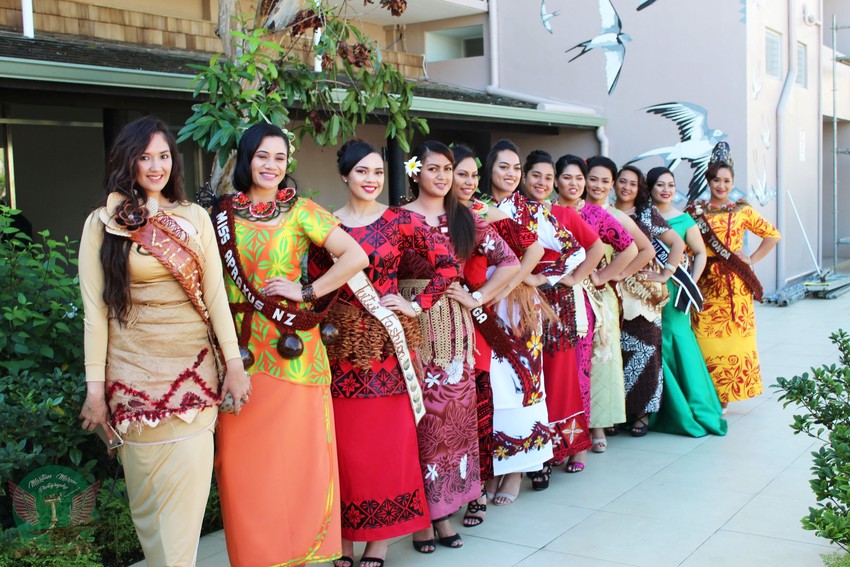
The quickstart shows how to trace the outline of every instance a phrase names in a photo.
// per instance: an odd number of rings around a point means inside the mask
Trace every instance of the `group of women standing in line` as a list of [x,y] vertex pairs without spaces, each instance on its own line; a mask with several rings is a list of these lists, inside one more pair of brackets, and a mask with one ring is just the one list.
[[[338,172],[348,191],[347,204],[332,213],[298,194],[287,172],[292,148],[284,130],[262,123],[244,132],[236,156],[232,192],[216,201],[211,215],[185,198],[175,141],[162,122],[146,117],[124,127],[111,151],[106,198],[86,222],[80,253],[80,279],[86,311],[87,397],[81,413],[85,429],[112,425],[125,439],[118,452],[124,465],[134,522],[149,565],[193,565],[213,468],[217,476],[229,556],[232,566],[293,565],[333,560],[336,567],[354,567],[354,542],[367,542],[359,567],[383,566],[391,538],[413,533],[413,547],[423,554],[464,545],[448,516],[466,504],[463,526],[483,524],[489,503],[506,506],[518,497],[523,472],[537,491],[547,488],[555,465],[575,474],[585,468],[587,450],[601,452],[622,423],[637,437],[651,429],[695,436],[726,433],[720,405],[761,393],[751,300],[761,292],[749,266],[769,252],[779,234],[745,202],[728,202],[734,173],[728,154],[719,150],[708,171],[711,200],[691,205],[689,215],[672,208],[676,182],[668,169],[617,168],[609,158],[553,157],[536,149],[522,162],[519,149],[506,139],[495,143],[482,165],[470,148],[427,141],[415,148],[407,167],[412,197],[403,207],[383,206],[384,164],[380,152],[363,140],[350,140],[337,153]],[[740,252],[746,229],[764,239],[751,257]]]

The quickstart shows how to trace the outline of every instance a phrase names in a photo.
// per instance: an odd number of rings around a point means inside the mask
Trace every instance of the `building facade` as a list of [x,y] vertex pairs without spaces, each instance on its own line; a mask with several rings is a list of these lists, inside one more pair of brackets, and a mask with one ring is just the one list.
[[[418,88],[413,112],[429,119],[432,137],[447,142],[466,142],[483,154],[496,139],[511,138],[525,152],[542,148],[553,154],[610,155],[619,165],[631,161],[645,170],[666,163],[674,167],[682,199],[717,139],[729,141],[735,160],[737,190],[784,233],[778,252],[757,267],[766,290],[780,289],[832,261],[834,228],[832,147],[832,16],[850,26],[850,5],[841,0],[580,0],[409,0],[407,13],[397,19],[378,7],[350,1],[351,14]],[[104,0],[34,0],[35,39],[22,38],[21,2],[0,0],[0,136],[6,173],[6,197],[26,212],[35,226],[76,237],[83,218],[102,192],[103,155],[118,127],[139,114],[156,113],[178,127],[188,116],[191,99],[189,62],[204,62],[221,44],[215,34],[219,8],[213,0],[128,2]],[[326,206],[340,206],[345,198],[342,183],[334,173],[335,148],[318,148],[307,142],[299,149],[297,180]],[[850,148],[850,66],[838,65],[838,146]],[[838,237],[850,236],[850,192],[841,189],[850,186],[850,155],[838,154]],[[209,171],[209,158],[187,143],[181,150],[187,163],[187,187],[201,185]],[[378,118],[357,133],[379,147],[389,146]],[[837,51],[850,54],[850,29],[838,32]],[[850,245],[838,244],[839,257],[850,256]],[[243,1],[247,13],[256,8]]]

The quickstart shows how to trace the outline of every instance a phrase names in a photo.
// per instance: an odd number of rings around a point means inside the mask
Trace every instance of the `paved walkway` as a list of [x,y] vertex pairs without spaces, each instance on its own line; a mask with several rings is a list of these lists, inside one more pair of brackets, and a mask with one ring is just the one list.
[[[589,455],[587,469],[579,474],[565,474],[562,469],[555,471],[548,491],[533,493],[526,479],[518,501],[506,507],[490,506],[486,523],[474,528],[459,528],[466,542],[462,550],[439,547],[434,555],[426,556],[413,552],[409,536],[395,541],[388,552],[387,567],[432,566],[540,567],[667,566],[700,567],[769,566],[822,567],[821,554],[836,550],[801,527],[800,521],[814,501],[808,482],[812,440],[791,434],[792,410],[783,410],[776,392],[766,387],[778,376],[790,377],[813,366],[837,360],[837,352],[827,336],[841,326],[850,330],[850,294],[834,300],[805,299],[787,307],[757,306],[759,341],[766,393],[756,399],[732,404],[728,416],[730,424],[728,436],[697,439],[654,433],[638,439],[622,434],[610,439],[607,453]],[[223,531],[202,538],[198,567],[228,567]]]

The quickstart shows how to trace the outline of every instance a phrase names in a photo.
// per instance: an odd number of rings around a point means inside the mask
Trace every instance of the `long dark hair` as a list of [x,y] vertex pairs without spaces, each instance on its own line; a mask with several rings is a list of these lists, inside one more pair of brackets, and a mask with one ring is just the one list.
[[548,164],[552,166],[554,171],[555,167],[555,163],[552,157],[548,152],[541,150],[533,150],[526,158],[523,168],[523,181],[520,185],[520,189],[523,195],[530,198],[526,187],[525,186],[525,179],[529,171],[536,165],[542,163]]
[[520,154],[519,149],[511,140],[503,139],[496,142],[487,155],[485,161],[485,165],[480,177],[479,188],[481,192],[487,195],[492,195],[491,180],[493,167],[495,166],[498,155],[501,151],[508,150],[516,154],[519,159]]
[[[99,206],[105,206],[107,197],[114,192],[121,194],[136,207],[143,207],[148,200],[144,190],[136,186],[136,178],[138,171],[138,161],[149,145],[155,134],[162,134],[168,145],[172,163],[170,176],[161,194],[171,201],[182,202],[186,200],[183,184],[183,165],[175,139],[164,122],[152,115],[127,124],[119,133],[110,150],[106,168],[105,195]],[[127,238],[105,232],[100,251],[100,258],[104,273],[104,287],[103,298],[110,314],[125,324],[131,303],[128,260],[132,242]]]
[[638,181],[638,188],[635,200],[634,202],[636,214],[639,214],[648,208],[652,205],[651,194],[648,188],[646,179],[642,171],[634,165],[624,165],[617,174],[615,181],[625,172],[630,172],[636,174]]
[[[446,211],[447,219],[448,233],[456,255],[460,259],[465,260],[469,258],[474,250],[476,233],[475,224],[472,214],[466,207],[460,205],[453,192],[450,189],[444,197],[444,207]],[[447,158],[454,165],[454,154],[447,146],[438,141],[428,140],[423,142],[413,150],[412,155],[418,157],[420,161],[424,163],[426,157],[431,154],[439,154]],[[411,175],[408,179],[411,191],[415,197],[419,197],[419,185]]]
[[[247,192],[253,186],[253,179],[251,169],[251,162],[263,139],[267,137],[278,137],[284,140],[287,151],[287,165],[291,157],[291,145],[288,136],[276,125],[261,122],[252,126],[242,135],[237,148],[236,160],[233,175],[233,186],[238,191]],[[280,183],[278,188],[291,187],[298,188],[294,180],[287,172]],[[290,203],[295,203],[293,199]]]

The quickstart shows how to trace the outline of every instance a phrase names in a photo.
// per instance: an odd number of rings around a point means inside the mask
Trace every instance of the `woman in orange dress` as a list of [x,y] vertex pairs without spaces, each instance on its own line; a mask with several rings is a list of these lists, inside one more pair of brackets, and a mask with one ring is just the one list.
[[[237,194],[225,196],[216,207],[214,215],[226,276],[226,286],[248,372],[252,378],[251,402],[243,407],[240,415],[222,415],[217,436],[216,468],[229,560],[233,567],[257,567],[273,565],[297,565],[334,560],[341,554],[339,487],[333,413],[330,392],[330,367],[314,312],[306,309],[333,292],[367,264],[366,255],[329,212],[285,185],[291,146],[285,133],[275,125],[257,124],[246,131],[239,144],[233,182]],[[324,247],[339,260],[311,285],[301,286],[301,260],[311,243]]]

